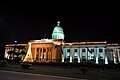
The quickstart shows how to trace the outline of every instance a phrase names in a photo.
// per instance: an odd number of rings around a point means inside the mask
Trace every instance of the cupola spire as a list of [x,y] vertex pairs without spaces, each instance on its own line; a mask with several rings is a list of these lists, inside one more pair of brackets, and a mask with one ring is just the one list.
[[60,26],[60,21],[58,21],[57,24],[57,26]]
[[57,21],[57,26],[53,29],[52,38],[53,39],[63,39],[64,41],[64,33],[62,27],[60,25],[60,21]]

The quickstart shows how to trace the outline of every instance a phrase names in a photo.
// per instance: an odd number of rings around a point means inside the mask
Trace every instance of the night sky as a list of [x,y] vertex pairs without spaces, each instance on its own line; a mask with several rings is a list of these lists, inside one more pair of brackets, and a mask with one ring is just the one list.
[[56,7],[52,8],[46,7],[48,8],[42,8],[38,6],[19,6],[16,5],[12,6],[2,6],[0,9],[0,44],[3,45],[7,44],[8,43],[13,43],[16,39],[18,42],[19,43],[27,43],[29,40],[38,39],[36,40],[44,38],[44,34],[46,34],[46,37],[50,39],[52,38],[52,33],[54,28],[57,24],[58,19],[61,23],[60,24],[64,31],[65,36],[65,40],[66,42],[85,41],[107,41],[110,43],[119,43],[120,39],[118,29],[117,27],[113,26],[113,17],[114,17],[110,11],[112,9],[107,8],[107,7],[94,9],[92,8],[87,7],[87,8],[76,7],[78,8],[71,7],[73,8],[69,7],[65,8],[66,7]]

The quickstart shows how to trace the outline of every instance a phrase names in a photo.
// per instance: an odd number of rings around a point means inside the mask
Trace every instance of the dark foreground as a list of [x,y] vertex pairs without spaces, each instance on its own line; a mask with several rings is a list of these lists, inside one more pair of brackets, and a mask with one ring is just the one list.
[[[120,70],[113,69],[109,69],[95,68],[88,70],[84,75],[81,71],[79,67],[62,66],[57,66],[41,65],[33,65],[28,69],[22,69],[20,65],[18,64],[14,65],[16,64],[10,64],[6,67],[1,67],[0,70],[1,70],[0,73],[0,80],[17,80],[15,79],[20,80],[80,80],[78,79],[83,80],[81,79],[90,80],[120,80]],[[23,73],[7,72],[3,71],[4,70],[11,71],[21,72],[25,72],[23,75]],[[48,76],[48,74],[49,75],[54,75],[54,77],[52,76]],[[61,77],[55,77],[57,76],[63,76]],[[33,74],[29,74],[30,73],[35,73]],[[41,75],[41,74],[45,74],[43,75]],[[27,74],[25,74],[26,72]],[[40,74],[39,76],[38,74],[39,74]],[[46,75],[47,75],[47,76],[44,76]]]
[[6,71],[0,70],[0,80],[86,80],[84,79],[80,79],[72,78],[64,77],[56,76],[44,75],[38,74],[24,73],[20,72]]

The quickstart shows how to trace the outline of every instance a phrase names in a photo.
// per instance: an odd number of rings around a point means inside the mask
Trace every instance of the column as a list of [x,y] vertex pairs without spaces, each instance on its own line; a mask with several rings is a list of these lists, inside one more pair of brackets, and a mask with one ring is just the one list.
[[50,59],[52,63],[52,48],[50,48]]
[[52,48],[51,47],[49,48],[50,52],[50,60],[52,63]]
[[43,60],[44,55],[43,57],[44,52],[43,54],[43,48],[45,47],[42,47],[41,58],[42,62]]
[[46,63],[46,59],[47,49],[45,46],[45,52],[43,53],[44,55],[44,59]]
[[75,53],[74,50],[75,48],[73,48],[72,51],[72,63],[74,60]]
[[32,59],[36,60],[36,55],[37,51],[36,53],[37,49],[35,46],[35,51],[34,58]]
[[72,61],[73,50],[74,49],[70,48],[70,64]]
[[[85,48],[86,52],[86,62],[88,59],[88,52],[87,48]],[[89,48],[88,47],[88,49],[89,49]]]
[[103,51],[104,51],[104,54],[105,64],[108,64],[107,53],[107,51],[105,47]]
[[80,58],[82,61],[82,48],[80,48]]
[[49,60],[49,47],[47,47],[46,58],[47,63]]
[[65,56],[65,48],[62,48],[62,53],[63,51],[62,56],[62,62],[64,62]]
[[48,61],[49,63],[51,59],[50,54],[50,46],[48,49],[47,59],[48,57]]
[[99,63],[98,60],[98,49],[100,48],[95,48],[95,50],[96,62],[94,63],[98,64]]
[[28,43],[29,45],[28,51],[24,60],[22,61],[25,62],[33,62],[31,49],[31,43]]
[[48,62],[49,59],[49,46],[47,49],[47,53],[46,58]]
[[116,60],[115,49],[113,49],[113,54],[114,62],[116,65]]
[[80,63],[80,48],[78,48],[78,63]]
[[40,63],[40,59],[41,51],[40,53],[41,48],[38,48],[38,60]]
[[120,62],[120,53],[118,52],[120,52],[118,48],[117,50],[118,56],[119,64]]

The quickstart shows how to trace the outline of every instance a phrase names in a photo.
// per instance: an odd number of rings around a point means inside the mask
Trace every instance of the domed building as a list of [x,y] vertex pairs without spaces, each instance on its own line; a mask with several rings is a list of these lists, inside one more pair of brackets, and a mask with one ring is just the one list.
[[64,41],[64,33],[62,27],[60,25],[60,20],[59,22],[58,20],[57,25],[54,29],[52,35],[52,39],[63,39]]
[[[47,63],[51,62],[58,63],[80,63],[86,61],[88,61],[97,64],[106,64],[113,63],[117,64],[120,63],[120,44],[109,44],[105,41],[93,42],[68,42],[70,43],[65,42],[64,37],[65,36],[62,27],[60,25],[60,20],[59,22],[58,20],[57,25],[53,30],[52,37],[52,39],[48,39],[34,40],[30,40],[28,43],[28,48],[27,53],[23,61],[24,62],[42,62]],[[8,49],[6,46],[5,54],[6,52],[5,56],[7,55]]]
[[47,62],[45,63],[52,62],[57,62],[61,63],[62,56],[61,52],[62,54],[62,46],[64,43],[64,33],[62,27],[60,25],[60,20],[59,22],[58,20],[57,25],[53,30],[52,37],[52,39],[47,39],[35,40],[31,40],[28,42],[29,46],[27,54],[24,60],[22,61],[27,62]]

